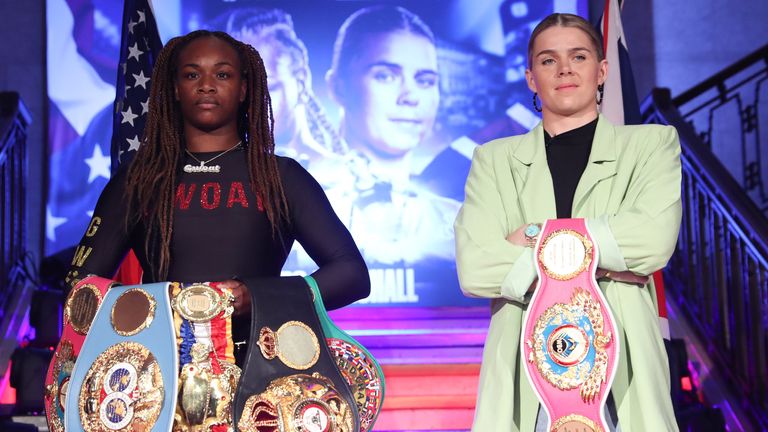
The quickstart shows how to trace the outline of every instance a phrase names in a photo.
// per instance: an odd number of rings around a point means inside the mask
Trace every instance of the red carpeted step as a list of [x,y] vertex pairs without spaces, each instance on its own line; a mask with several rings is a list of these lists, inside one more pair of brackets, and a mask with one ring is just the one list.
[[474,413],[474,409],[414,409],[410,410],[391,410],[382,413],[373,430],[377,432],[424,431],[469,431],[470,429]]
[[375,308],[353,307],[331,312],[334,321],[369,349],[382,365],[386,380],[386,396],[382,412],[373,430],[380,432],[423,431],[468,431],[472,424],[483,346],[490,316],[488,307],[379,307]]
[[383,365],[387,386],[386,397],[382,412],[376,424],[375,431],[388,431],[469,430],[473,418],[480,364],[409,364],[407,365]]

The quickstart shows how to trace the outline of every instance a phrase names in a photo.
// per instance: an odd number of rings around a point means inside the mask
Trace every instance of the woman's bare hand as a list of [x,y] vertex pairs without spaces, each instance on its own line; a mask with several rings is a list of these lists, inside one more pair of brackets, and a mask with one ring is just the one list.
[[528,224],[524,224],[508,235],[507,234],[506,240],[513,244],[524,247],[528,246],[528,242],[525,236],[524,232]]
[[601,268],[597,268],[595,278],[598,279],[606,278],[621,282],[630,283],[640,285],[644,285],[648,283],[651,277],[647,276],[637,275],[629,271],[624,271],[620,272],[610,271]]
[[250,312],[251,304],[251,297],[246,286],[242,281],[232,279],[229,279],[219,282],[219,287],[229,289],[234,297],[234,301],[233,305],[235,310],[234,315],[242,315]]

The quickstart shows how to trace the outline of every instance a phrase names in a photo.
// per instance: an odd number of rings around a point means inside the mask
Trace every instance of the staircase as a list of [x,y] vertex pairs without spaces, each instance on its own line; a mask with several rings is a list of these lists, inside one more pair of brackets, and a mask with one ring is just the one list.
[[468,431],[472,426],[482,351],[490,316],[488,307],[406,308],[375,308],[353,307],[331,313],[333,320],[365,346],[382,365],[386,381],[386,391],[383,410],[376,423],[374,431]]
[[[655,89],[643,103],[644,122],[675,125],[681,142],[683,220],[676,251],[665,271],[668,298],[678,312],[679,323],[688,325],[684,332],[692,357],[701,359],[693,369],[707,381],[703,389],[703,400],[722,409],[730,431],[768,430],[768,274],[768,158],[768,140],[764,140],[766,123],[765,83],[768,78],[768,44],[675,98],[665,89]],[[725,386],[712,385],[721,381]]]
[[473,419],[480,365],[476,363],[470,364],[414,364],[388,365],[383,367],[387,385],[387,393],[382,413],[376,424],[375,431],[412,431],[416,430],[469,431]]

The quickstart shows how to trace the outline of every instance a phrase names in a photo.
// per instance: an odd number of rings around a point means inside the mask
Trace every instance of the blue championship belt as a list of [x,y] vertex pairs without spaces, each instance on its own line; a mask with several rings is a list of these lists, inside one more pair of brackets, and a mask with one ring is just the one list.
[[91,432],[111,430],[171,431],[178,384],[178,357],[170,304],[170,283],[155,284],[114,287],[107,292],[95,317],[73,369],[66,400],[65,429],[70,432],[81,431]]

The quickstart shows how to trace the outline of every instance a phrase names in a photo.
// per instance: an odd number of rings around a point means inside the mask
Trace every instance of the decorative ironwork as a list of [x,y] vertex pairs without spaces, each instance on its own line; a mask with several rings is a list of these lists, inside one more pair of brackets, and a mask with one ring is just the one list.
[[724,165],[760,209],[763,214],[768,216],[768,141],[765,130],[760,134],[761,125],[768,125],[768,44],[733,65],[675,98],[673,102],[678,108],[682,116],[700,135],[703,142]]
[[0,92],[0,200],[3,204],[3,208],[0,226],[0,273],[0,311],[4,311],[11,300],[22,276],[21,268],[26,240],[26,219],[25,180],[27,175],[26,158],[26,149],[27,129],[31,122],[31,116],[20,99],[18,93],[10,92]]
[[[670,124],[676,127],[681,141],[683,219],[676,251],[665,270],[669,297],[678,304],[707,346],[707,351],[719,364],[719,368],[734,385],[734,394],[742,400],[735,401],[748,412],[756,430],[768,429],[768,351],[768,219],[713,153],[707,149],[700,136],[678,110],[666,89],[656,89],[644,103],[643,110],[646,123]],[[741,139],[734,135],[732,143]]]

